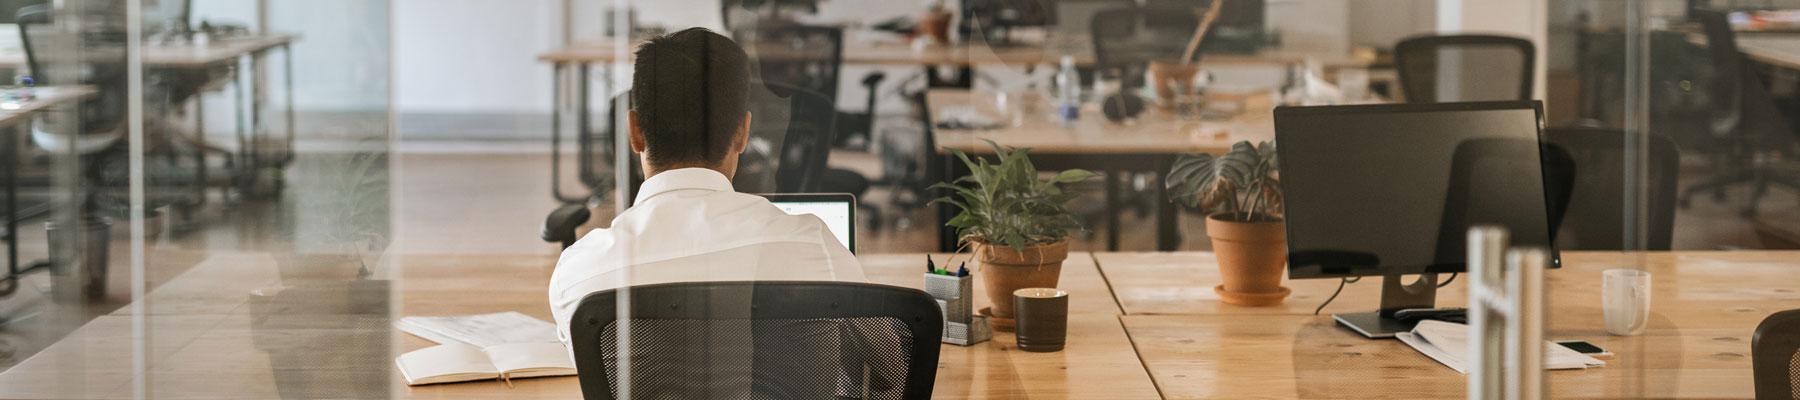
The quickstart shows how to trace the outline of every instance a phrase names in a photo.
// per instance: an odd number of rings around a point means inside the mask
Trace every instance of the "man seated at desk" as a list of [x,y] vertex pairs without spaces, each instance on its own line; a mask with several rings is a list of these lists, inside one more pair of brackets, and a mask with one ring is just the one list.
[[749,62],[745,51],[728,38],[697,27],[652,39],[637,48],[629,122],[630,145],[642,161],[646,176],[632,207],[616,217],[608,228],[593,230],[563,252],[550,281],[549,300],[562,342],[569,344],[569,321],[580,301],[589,293],[628,286],[689,281],[808,280],[866,281],[860,263],[817,216],[786,214],[761,196],[734,192],[730,180],[747,143],[752,115],[748,112]]

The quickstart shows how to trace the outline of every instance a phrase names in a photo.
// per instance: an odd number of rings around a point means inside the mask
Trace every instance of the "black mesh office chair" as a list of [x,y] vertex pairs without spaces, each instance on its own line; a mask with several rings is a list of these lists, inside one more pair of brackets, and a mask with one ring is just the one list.
[[1528,40],[1514,37],[1483,35],[1414,36],[1413,37],[1400,41],[1395,48],[1394,58],[1406,102],[1414,103],[1530,100],[1534,81],[1535,46]]
[[[756,61],[756,75],[765,82],[779,86],[770,86],[770,91],[784,97],[795,91],[806,91],[823,95],[824,103],[793,103],[793,121],[803,121],[823,127],[819,137],[791,138],[784,142],[802,147],[783,146],[781,164],[789,164],[790,159],[803,161],[800,165],[780,167],[777,173],[777,191],[788,193],[809,192],[849,193],[861,199],[871,185],[869,179],[853,171],[826,167],[831,144],[835,143],[838,131],[836,104],[843,49],[843,33],[841,28],[831,27],[790,25],[733,31],[734,36]],[[859,204],[875,221],[879,221],[879,211],[866,204]],[[815,139],[823,141],[815,156],[810,147]],[[809,127],[799,131],[789,128],[789,134],[816,132]],[[872,124],[873,116],[866,122]]]
[[1763,400],[1786,399],[1800,399],[1800,310],[1788,310],[1775,313],[1759,324],[1753,336],[1752,353],[1753,370],[1756,399]]
[[[1642,160],[1642,172],[1628,170],[1626,162],[1626,133],[1620,130],[1578,127],[1549,129],[1544,132],[1544,140],[1564,152],[1572,161],[1570,193],[1560,196],[1568,198],[1567,211],[1558,230],[1558,247],[1564,250],[1669,250],[1671,246],[1679,163],[1679,155],[1673,142],[1667,137],[1643,134],[1637,139],[1647,141],[1647,157]],[[1638,223],[1628,223],[1619,207],[1627,201],[1627,190],[1636,190],[1637,184],[1627,185],[1627,179],[1636,177],[1646,173],[1644,197],[1636,201],[1644,208],[1644,219]],[[1625,236],[1628,229],[1643,232],[1645,241],[1640,248],[1634,239]]]
[[1736,184],[1751,184],[1754,190],[1742,214],[1747,217],[1756,215],[1758,204],[1770,185],[1778,185],[1800,191],[1800,178],[1791,175],[1800,171],[1783,171],[1774,166],[1759,164],[1759,155],[1771,153],[1793,156],[1793,131],[1778,110],[1762,82],[1737,49],[1735,35],[1724,13],[1710,10],[1692,10],[1689,14],[1701,24],[1706,37],[1706,44],[1713,66],[1708,92],[1709,107],[1712,114],[1710,132],[1701,137],[1710,147],[1723,148],[1712,159],[1715,169],[1722,171],[1706,181],[1689,186],[1681,193],[1680,204],[1684,207],[1691,203],[1692,194],[1709,191],[1717,199],[1723,199],[1725,189]]
[[[923,291],[876,284],[837,282],[763,282],[696,282],[647,285],[590,293],[580,302],[571,320],[570,336],[584,398],[602,400],[625,398],[621,393],[628,386],[631,398],[928,399],[933,391],[943,320],[935,301]],[[620,298],[630,301],[621,315]]]
[[[1442,213],[1436,260],[1462,260],[1466,250],[1467,226],[1484,222],[1509,220],[1506,215],[1490,215],[1485,213],[1494,212],[1505,213],[1510,203],[1498,193],[1482,191],[1482,187],[1509,186],[1499,183],[1518,178],[1516,172],[1528,168],[1520,162],[1537,155],[1541,167],[1548,226],[1553,240],[1569,208],[1569,201],[1575,180],[1576,164],[1568,152],[1553,144],[1542,144],[1537,141],[1502,138],[1486,138],[1465,141],[1458,145],[1453,156],[1445,205],[1463,205],[1463,208],[1445,207]],[[1487,204],[1497,200],[1500,204]]]
[[1096,60],[1095,71],[1116,73],[1125,88],[1142,86],[1148,63],[1154,60],[1175,60],[1180,58],[1185,50],[1187,39],[1197,27],[1199,18],[1192,9],[1180,8],[1156,8],[1135,7],[1102,11],[1093,16],[1090,31]]

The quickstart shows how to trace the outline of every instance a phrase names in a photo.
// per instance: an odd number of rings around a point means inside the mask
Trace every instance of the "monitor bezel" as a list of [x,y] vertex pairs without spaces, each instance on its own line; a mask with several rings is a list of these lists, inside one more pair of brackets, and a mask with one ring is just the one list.
[[847,193],[769,193],[759,195],[769,200],[771,204],[778,203],[793,203],[808,202],[812,203],[823,202],[839,202],[846,203],[849,207],[850,232],[846,236],[849,243],[842,243],[853,255],[857,253],[856,241],[858,200],[853,194]]
[[[1532,110],[1535,116],[1540,160],[1543,156],[1545,118],[1542,102],[1538,100],[1514,101],[1448,102],[1444,103],[1408,103],[1314,106],[1279,106],[1273,111],[1275,135],[1279,144],[1283,116],[1368,115],[1452,111],[1511,111]],[[1390,265],[1356,266],[1341,274],[1301,274],[1292,263],[1287,263],[1286,267],[1289,279],[1333,279],[1369,276],[1407,275],[1467,272],[1467,262],[1456,262],[1425,265]],[[1548,249],[1551,256],[1549,268],[1561,268],[1561,252],[1556,245],[1557,233],[1560,227],[1546,214]],[[1285,246],[1288,259],[1292,259],[1296,254],[1294,246]],[[1546,213],[1552,209],[1551,200],[1546,193],[1545,206]],[[1287,243],[1292,243],[1291,237],[1284,237]]]

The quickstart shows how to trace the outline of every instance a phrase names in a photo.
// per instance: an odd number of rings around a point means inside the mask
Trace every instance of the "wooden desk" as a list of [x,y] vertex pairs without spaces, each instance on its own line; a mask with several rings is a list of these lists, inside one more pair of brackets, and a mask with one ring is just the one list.
[[1739,50],[1754,61],[1789,70],[1800,70],[1800,35],[1788,34],[1767,34],[1763,35],[1742,35],[1736,39]]
[[[393,256],[400,282],[354,280],[356,267],[345,258],[276,259],[262,254],[216,255],[152,292],[145,303],[147,386],[152,398],[368,398],[393,397],[430,399],[577,398],[580,392],[575,377],[524,379],[511,388],[494,381],[407,387],[394,372],[393,356],[432,344],[390,328],[394,318],[403,315],[443,315],[515,311],[550,320],[544,291],[556,258],[547,256]],[[1010,335],[970,347],[942,346],[934,398],[1142,399],[1158,396],[1118,318],[1120,312],[1090,255],[1075,252],[1064,266],[1061,287],[1071,292],[1070,332],[1066,349],[1058,353],[1018,352]],[[131,392],[132,316],[129,307],[86,324],[63,340],[0,375],[0,398],[128,398]],[[911,287],[920,286],[924,254],[860,256],[872,281]],[[985,305],[984,290],[977,285],[978,306]]]
[[[1052,65],[1059,62],[1065,48],[1075,49],[1069,53],[1079,66],[1093,65],[1096,61],[1092,45],[1083,39],[1071,44],[1016,45],[996,46],[962,44],[918,47],[895,41],[846,41],[843,47],[842,61],[851,64],[897,66],[943,65],[968,66],[1005,66]],[[1308,52],[1284,50],[1266,50],[1249,54],[1203,54],[1201,63],[1210,65],[1283,65],[1315,60],[1326,68],[1367,68],[1374,64],[1374,60],[1361,59],[1349,54],[1325,55]],[[609,38],[596,38],[577,42],[569,46],[538,54],[538,61],[556,64],[594,64],[620,61],[618,49],[620,41]],[[634,40],[624,52],[624,62],[631,62],[632,52],[640,41]]]
[[[1105,175],[1106,242],[1108,250],[1118,251],[1120,226],[1117,182],[1127,171],[1155,174],[1158,183],[1152,185],[1156,204],[1157,250],[1176,250],[1181,242],[1175,206],[1163,200],[1169,198],[1161,182],[1178,155],[1197,153],[1223,154],[1236,142],[1273,140],[1272,105],[1264,98],[1254,96],[1246,101],[1246,112],[1231,120],[1204,120],[1151,106],[1133,122],[1124,124],[1110,122],[1094,107],[1085,108],[1073,126],[1065,126],[1049,118],[1047,99],[1040,112],[1023,117],[1021,125],[982,130],[932,129],[932,134],[947,181],[967,174],[966,167],[947,151],[956,150],[977,154],[993,154],[987,140],[1009,147],[1030,148],[1034,164],[1044,170],[1079,168],[1094,170]],[[997,111],[992,95],[963,90],[933,90],[928,93],[927,102],[934,119],[941,119],[950,108]],[[955,215],[953,206],[939,205],[939,251],[952,251],[957,247],[954,231],[943,224]],[[995,111],[989,114],[1004,124],[1008,119]]]
[[[1395,341],[1368,340],[1335,325],[1328,315],[1309,315],[1337,284],[1331,280],[1291,280],[1284,283],[1295,291],[1286,304],[1265,309],[1220,305],[1210,288],[1217,280],[1217,266],[1209,253],[1103,254],[1095,255],[1127,314],[1123,319],[1138,350],[1166,398],[1452,398],[1464,396],[1466,378]],[[1554,397],[1751,398],[1750,337],[1757,323],[1773,312],[1800,307],[1800,252],[1685,252],[1641,254],[1565,252],[1565,268],[1546,274],[1550,295],[1549,338],[1588,340],[1619,355],[1604,368],[1547,372]],[[1651,329],[1642,335],[1621,338],[1604,333],[1598,281],[1604,269],[1640,266],[1654,274]],[[1368,281],[1350,285],[1324,313],[1371,310],[1378,304],[1379,282]],[[1459,281],[1439,293],[1440,307],[1465,304],[1466,287]]]

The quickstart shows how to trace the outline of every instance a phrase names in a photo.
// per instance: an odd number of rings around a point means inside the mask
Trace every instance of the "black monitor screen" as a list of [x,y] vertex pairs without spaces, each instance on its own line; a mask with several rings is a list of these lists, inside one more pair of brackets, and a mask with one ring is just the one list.
[[1508,227],[1513,246],[1549,246],[1551,241],[1539,140],[1541,112],[1537,102],[1494,102],[1362,106],[1282,107],[1275,112],[1281,187],[1283,191],[1291,279],[1429,273],[1458,272],[1466,270],[1465,237],[1468,226],[1487,224]]

